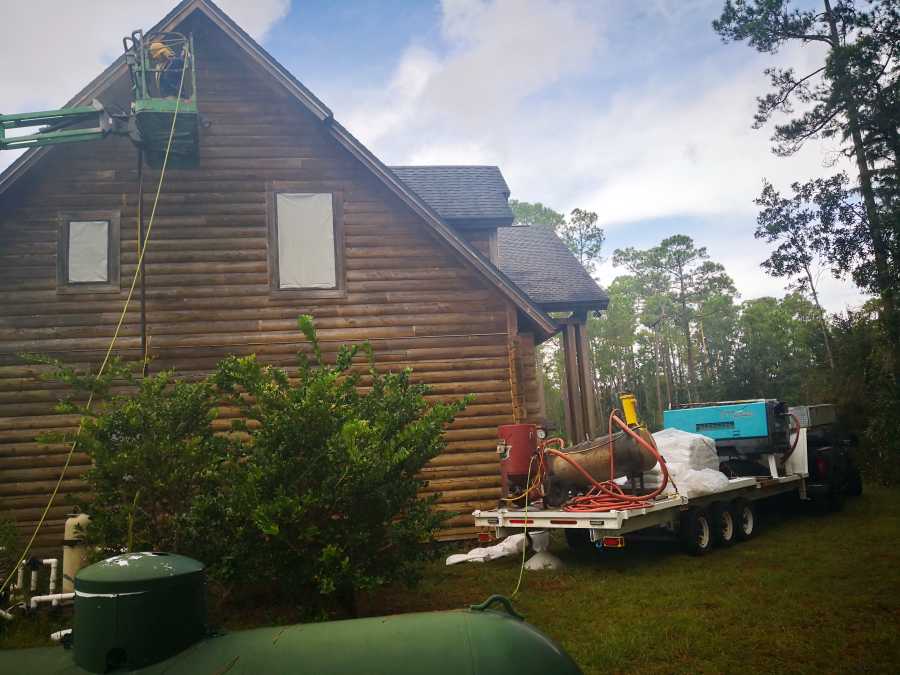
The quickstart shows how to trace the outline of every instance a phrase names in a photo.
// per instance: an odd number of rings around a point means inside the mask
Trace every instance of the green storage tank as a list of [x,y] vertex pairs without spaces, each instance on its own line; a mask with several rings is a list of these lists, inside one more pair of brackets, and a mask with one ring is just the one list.
[[75,578],[74,657],[76,663],[87,671],[100,673],[119,668],[136,669],[164,660],[202,639],[206,634],[206,582],[204,566],[196,560],[175,554],[142,552],[124,554],[107,559],[80,570]]
[[206,630],[205,573],[203,564],[182,556],[158,553],[136,553],[117,556],[80,570],[75,581],[74,651],[58,647],[18,650],[0,650],[0,673],[34,673],[62,675],[124,671],[157,675],[238,674],[375,675],[506,675],[579,675],[581,670],[560,646],[516,614],[508,600],[500,595],[464,610],[420,613],[268,628],[213,635]]

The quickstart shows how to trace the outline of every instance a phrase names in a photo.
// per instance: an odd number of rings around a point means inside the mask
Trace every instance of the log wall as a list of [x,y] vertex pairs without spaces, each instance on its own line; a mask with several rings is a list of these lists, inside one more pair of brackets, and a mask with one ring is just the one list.
[[[192,27],[198,52],[199,106],[210,127],[202,129],[199,169],[168,171],[154,224],[147,260],[147,329],[154,369],[174,367],[183,375],[202,374],[227,354],[255,354],[273,364],[290,365],[302,339],[296,329],[297,314],[312,313],[327,352],[344,342],[370,340],[383,368],[413,367],[415,378],[430,384],[438,400],[475,392],[477,399],[446,432],[447,450],[424,471],[431,491],[443,492],[438,508],[453,514],[441,538],[471,536],[471,510],[495,503],[500,488],[495,443],[497,425],[513,421],[514,384],[510,376],[510,303],[437,238],[413,212],[383,187],[323,130],[322,124],[237,51],[217,29],[203,19]],[[40,368],[22,363],[21,351],[58,355],[70,362],[96,367],[111,338],[137,261],[137,177],[135,149],[127,139],[110,138],[100,142],[54,148],[0,203],[0,511],[10,511],[23,531],[31,530],[60,471],[68,447],[37,442],[42,431],[72,428],[77,418],[52,413],[63,388],[38,379]],[[267,266],[266,185],[270,181],[290,181],[308,185],[310,191],[342,192],[345,230],[346,294],[338,299],[297,298],[270,291]],[[121,293],[58,293],[56,286],[57,217],[61,211],[116,209],[121,213]],[[79,478],[89,466],[87,456],[77,453],[38,542],[37,551],[59,545],[68,504],[85,488]],[[115,351],[128,360],[140,358],[139,304],[132,302]],[[145,214],[151,207],[159,172],[145,169]],[[103,99],[125,103],[129,92],[121,81]],[[520,353],[530,351],[521,368],[533,367],[533,342],[526,337]],[[534,393],[526,386],[526,406]]]

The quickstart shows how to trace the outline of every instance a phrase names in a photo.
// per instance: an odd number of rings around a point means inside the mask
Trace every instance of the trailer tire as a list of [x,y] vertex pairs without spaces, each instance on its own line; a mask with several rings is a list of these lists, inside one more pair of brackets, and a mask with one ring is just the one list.
[[746,541],[754,537],[758,528],[758,522],[756,510],[752,503],[742,499],[733,501],[731,508],[735,526],[736,541]]
[[731,546],[735,543],[737,534],[737,527],[733,512],[727,503],[717,502],[710,507],[711,522],[713,538],[716,546],[723,547],[727,547]]
[[694,556],[700,556],[709,552],[713,544],[713,529],[709,512],[704,509],[692,508],[682,514],[680,524],[680,534],[682,545],[687,553]]

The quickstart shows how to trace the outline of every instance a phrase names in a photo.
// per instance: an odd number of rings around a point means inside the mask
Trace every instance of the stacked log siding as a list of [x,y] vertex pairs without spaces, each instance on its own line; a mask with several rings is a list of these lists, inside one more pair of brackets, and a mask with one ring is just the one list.
[[[513,421],[513,397],[524,399],[526,409],[535,402],[534,343],[529,334],[518,352],[527,384],[511,377],[510,346],[517,338],[512,304],[431,232],[422,221],[323,130],[322,123],[246,58],[207,19],[195,16],[191,27],[197,48],[199,106],[208,126],[202,129],[199,168],[190,170],[169,169],[159,201],[146,260],[147,330],[153,371],[172,367],[185,377],[203,374],[225,355],[254,353],[267,362],[288,367],[304,341],[295,327],[298,314],[312,313],[327,354],[346,342],[371,340],[381,368],[413,367],[415,378],[430,384],[438,401],[475,393],[478,398],[446,432],[447,450],[424,471],[431,491],[442,492],[438,508],[452,514],[441,538],[470,536],[472,509],[494,503],[500,492],[495,443],[497,425]],[[10,512],[23,532],[32,529],[62,467],[68,446],[39,442],[40,433],[74,428],[77,417],[53,414],[64,387],[38,378],[42,369],[22,361],[22,351],[54,355],[72,363],[96,367],[112,337],[137,263],[137,152],[127,139],[109,138],[102,142],[56,147],[0,201],[0,511]],[[267,183],[288,180],[317,191],[342,193],[345,236],[346,294],[338,298],[305,298],[271,291],[267,258]],[[119,210],[121,219],[121,292],[58,294],[56,278],[57,222],[60,213],[80,210]],[[90,463],[86,455],[76,452],[57,501],[38,540],[38,549],[58,546],[71,501],[85,489],[80,479]],[[140,317],[137,299],[133,300],[114,351],[126,359],[140,359]],[[160,172],[145,168],[144,211],[148,218]],[[125,104],[128,96],[123,77],[103,99]]]

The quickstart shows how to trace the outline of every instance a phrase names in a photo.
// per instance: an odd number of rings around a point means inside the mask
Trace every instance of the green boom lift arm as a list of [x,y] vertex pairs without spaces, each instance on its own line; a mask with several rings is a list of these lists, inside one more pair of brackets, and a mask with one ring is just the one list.
[[[64,143],[98,140],[112,133],[127,135],[127,116],[113,116],[106,112],[102,104],[95,99],[90,106],[71,107],[54,110],[5,115],[0,115],[0,150],[24,149]],[[45,127],[27,135],[7,136],[7,130],[30,127]],[[90,121],[90,126],[84,127],[68,128],[75,124],[80,125]]]
[[[136,31],[124,39],[125,59],[130,74],[132,94],[130,113],[110,114],[96,98],[91,105],[0,116],[0,151],[32,148],[66,143],[99,140],[111,134],[129,136],[134,143],[145,151],[145,157],[150,165],[159,169],[168,148],[171,166],[181,168],[195,167],[198,161],[199,123],[196,96],[196,72],[192,36],[174,32],[158,33],[145,37],[142,31]],[[8,130],[42,127],[33,133],[9,136]]]

